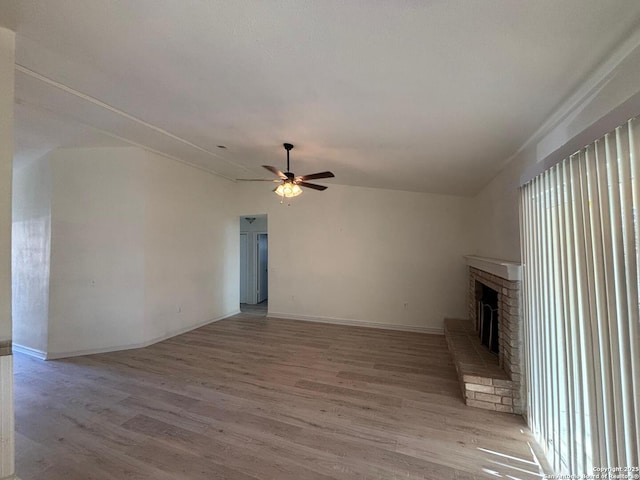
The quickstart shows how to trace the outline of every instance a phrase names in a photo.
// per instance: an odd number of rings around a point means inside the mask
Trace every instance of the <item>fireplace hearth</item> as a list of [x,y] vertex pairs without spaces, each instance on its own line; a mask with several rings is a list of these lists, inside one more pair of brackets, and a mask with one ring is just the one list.
[[467,405],[490,410],[520,414],[524,412],[521,350],[522,346],[521,295],[521,265],[511,262],[474,256],[466,256],[469,269],[469,319],[445,319],[445,336],[454,360],[464,398]]

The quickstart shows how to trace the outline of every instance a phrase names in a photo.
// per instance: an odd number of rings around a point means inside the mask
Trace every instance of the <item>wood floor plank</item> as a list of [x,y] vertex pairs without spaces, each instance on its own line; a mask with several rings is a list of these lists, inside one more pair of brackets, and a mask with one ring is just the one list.
[[46,362],[15,354],[15,389],[17,445],[17,470],[23,480],[150,479],[306,480],[437,479],[541,478],[541,473],[529,446],[533,441],[520,417],[470,408],[463,403],[453,365],[443,336],[276,319],[240,314],[146,348]]

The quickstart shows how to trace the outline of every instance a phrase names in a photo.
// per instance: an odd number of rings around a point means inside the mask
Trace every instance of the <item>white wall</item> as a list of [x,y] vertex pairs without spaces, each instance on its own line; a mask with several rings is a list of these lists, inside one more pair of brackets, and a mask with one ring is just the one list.
[[518,206],[521,180],[528,177],[531,171],[540,171],[545,163],[565,158],[629,118],[640,114],[640,102],[637,97],[640,90],[640,31],[638,31],[614,52],[600,67],[558,110],[532,139],[527,147],[522,149],[500,174],[479,193],[473,203],[473,211],[475,243],[475,252],[484,256],[520,261],[519,215]]
[[463,257],[471,248],[467,228],[471,200],[467,198],[334,185],[324,192],[307,191],[290,202],[290,206],[280,204],[278,197],[263,185],[246,183],[238,187],[242,215],[268,213],[270,246],[269,259],[269,315],[383,324],[398,327],[440,330],[445,316],[466,317],[466,269]]
[[146,194],[144,187],[145,165],[143,151],[133,148],[95,148],[91,149],[58,149],[50,155],[53,180],[51,268],[49,314],[49,356],[59,356],[144,343],[144,303],[146,287],[144,280],[144,220]]
[[232,182],[147,152],[145,158],[145,247],[145,337],[155,339],[239,312],[239,230],[238,217],[234,209],[235,195]]
[[47,351],[48,339],[49,288],[50,270],[51,220],[51,173],[49,155],[22,165],[13,172],[12,276],[13,344],[42,353]]
[[[42,330],[25,329],[23,345],[45,350],[49,358],[144,345],[237,312],[238,308],[238,215],[227,207],[233,184],[205,172],[136,148],[55,149],[43,163],[51,167],[51,230],[47,341],[43,345]],[[26,241],[16,251],[39,247],[46,250],[46,230],[47,188],[35,192],[31,187],[47,178],[45,170],[28,166],[16,173],[16,187],[23,191],[17,193],[16,220],[18,228],[32,229],[15,239]],[[44,291],[43,265],[38,258],[30,258],[32,272],[22,274],[36,276],[21,293],[27,297],[15,301],[19,304]],[[44,301],[37,307],[22,308],[17,324],[42,321],[45,316]],[[42,221],[38,228],[26,223],[20,227],[20,221]]]

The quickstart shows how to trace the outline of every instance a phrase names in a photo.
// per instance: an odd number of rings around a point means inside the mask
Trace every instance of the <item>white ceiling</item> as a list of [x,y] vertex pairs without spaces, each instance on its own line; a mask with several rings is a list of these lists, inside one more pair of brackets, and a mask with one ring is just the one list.
[[594,68],[640,23],[640,3],[636,0],[542,0],[342,1],[261,0],[249,1],[153,0],[5,0],[0,2],[0,24],[17,31],[16,64],[16,148],[18,158],[32,156],[57,146],[78,146],[136,144],[181,159],[230,178],[263,176],[262,163],[284,167],[283,141],[293,142],[292,169],[299,175],[329,168],[337,175],[333,183],[468,195],[476,193]]

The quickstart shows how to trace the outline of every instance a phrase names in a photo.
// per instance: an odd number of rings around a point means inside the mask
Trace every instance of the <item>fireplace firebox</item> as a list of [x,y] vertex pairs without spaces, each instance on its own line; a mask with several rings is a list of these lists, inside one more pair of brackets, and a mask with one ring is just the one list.
[[498,292],[484,284],[477,282],[476,287],[478,292],[477,297],[477,323],[476,330],[477,330],[482,344],[488,348],[491,353],[499,355],[499,311]]

